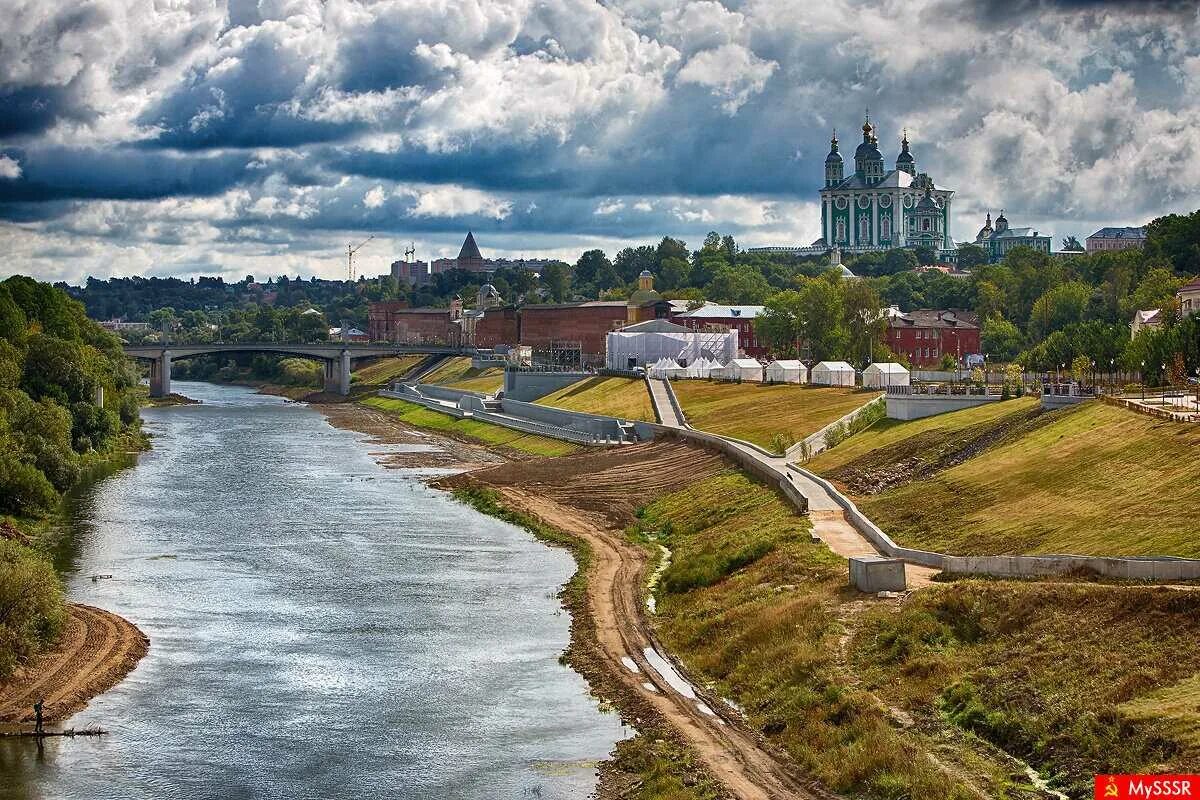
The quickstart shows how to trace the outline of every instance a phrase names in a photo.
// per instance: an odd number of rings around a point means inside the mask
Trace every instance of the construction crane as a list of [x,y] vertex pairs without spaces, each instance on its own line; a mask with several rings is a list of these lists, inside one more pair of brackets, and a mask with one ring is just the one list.
[[373,234],[355,246],[350,243],[347,244],[347,259],[348,277],[350,281],[354,281],[355,277],[354,264],[353,260],[354,256],[362,247],[375,238]]
[[405,249],[404,254],[406,262],[410,261],[411,258],[415,256],[415,243],[410,243],[410,245]]

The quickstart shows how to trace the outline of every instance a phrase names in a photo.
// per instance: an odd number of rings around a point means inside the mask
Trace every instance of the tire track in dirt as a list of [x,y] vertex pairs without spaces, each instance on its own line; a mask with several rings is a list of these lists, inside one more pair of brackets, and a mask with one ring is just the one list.
[[148,640],[136,626],[111,612],[85,605],[69,603],[68,619],[62,636],[56,646],[16,672],[11,680],[0,687],[0,723],[28,722],[33,720],[32,704],[41,697],[45,700],[44,719],[50,722],[60,720],[82,709],[90,699],[112,687],[127,675],[148,650]]

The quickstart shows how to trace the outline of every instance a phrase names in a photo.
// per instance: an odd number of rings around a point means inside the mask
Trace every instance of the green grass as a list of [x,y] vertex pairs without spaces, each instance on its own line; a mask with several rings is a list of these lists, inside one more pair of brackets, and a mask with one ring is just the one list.
[[785,445],[799,441],[871,400],[877,394],[840,387],[814,387],[785,384],[772,385],[748,383],[739,384],[697,380],[681,380],[671,382],[688,421],[698,429],[742,439],[777,452]]
[[1095,585],[965,581],[922,591],[898,610],[881,606],[866,615],[851,643],[852,661],[867,687],[928,723],[944,717],[1031,763],[1044,774],[1057,776],[1071,797],[1089,797],[1094,773],[1194,772],[1198,751],[1196,706],[1200,665],[1200,595],[1170,589]]
[[448,360],[423,379],[424,383],[435,384],[463,390],[490,394],[500,390],[503,386],[503,369],[498,367],[489,367],[480,369],[472,368],[470,357],[455,357]]
[[439,432],[449,436],[503,449],[507,449],[537,456],[557,456],[578,452],[579,446],[568,442],[522,432],[472,419],[460,419],[402,400],[374,396],[361,399],[361,403],[386,413],[412,426]]
[[653,502],[644,509],[632,535],[646,541],[665,544],[672,551],[671,562],[658,586],[656,624],[661,639],[698,680],[743,707],[751,725],[788,752],[798,765],[830,788],[849,796],[966,798],[972,796],[929,763],[916,739],[894,728],[878,704],[849,681],[835,660],[842,628],[837,616],[846,578],[845,562],[822,545],[809,541],[809,520],[795,514],[777,493],[736,471],[706,479]]
[[352,372],[352,383],[358,386],[383,386],[404,375],[426,357],[418,355],[376,359]]
[[657,421],[644,380],[618,377],[597,377],[583,380],[538,399],[536,403],[568,410],[592,413],[632,420]]
[[[1200,557],[1196,512],[1200,505],[1200,426],[1162,421],[1096,402],[1030,417],[1031,400],[1022,400],[905,423],[884,422],[814,460],[811,468],[854,487],[858,506],[888,533],[903,544],[957,554],[1066,553],[1115,556],[1154,555]],[[965,452],[940,469],[939,458],[955,440],[981,435],[987,446]],[[1002,426],[1006,421],[1014,423],[998,440],[988,441],[987,425]],[[863,492],[871,480],[887,479],[892,485],[873,495]],[[915,472],[918,479],[893,481],[895,471]]]

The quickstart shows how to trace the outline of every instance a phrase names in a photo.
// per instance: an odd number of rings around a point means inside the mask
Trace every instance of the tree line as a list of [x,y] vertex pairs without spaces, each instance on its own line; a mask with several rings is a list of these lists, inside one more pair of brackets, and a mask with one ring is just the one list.
[[88,318],[82,305],[55,287],[19,275],[0,282],[0,546],[0,680],[58,634],[65,619],[65,608],[58,576],[27,530],[57,510],[63,493],[77,483],[86,468],[117,453],[141,446],[138,375],[121,351],[119,340]]

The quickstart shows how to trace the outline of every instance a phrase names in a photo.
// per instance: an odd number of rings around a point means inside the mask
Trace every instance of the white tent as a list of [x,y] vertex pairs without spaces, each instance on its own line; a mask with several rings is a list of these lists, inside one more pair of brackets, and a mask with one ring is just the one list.
[[[730,361],[719,374],[719,377],[725,380],[736,380],[758,382],[763,381],[763,367],[756,359],[738,358]],[[718,373],[714,373],[712,377],[718,377]]]
[[807,369],[803,363],[797,360],[774,360],[765,367],[766,382],[777,383],[807,383]]
[[863,388],[886,388],[890,386],[908,386],[910,382],[910,372],[900,364],[892,362],[871,363],[863,372]]
[[606,336],[606,366],[611,369],[629,369],[635,366],[650,366],[664,359],[690,364],[703,357],[730,360],[736,355],[738,348],[738,335],[736,330],[722,331],[695,331],[665,320],[649,320],[609,332]]
[[662,358],[646,369],[651,378],[674,378],[683,377],[686,370],[671,358]]
[[851,365],[843,361],[821,361],[811,369],[810,382],[815,385],[854,387],[855,383],[855,371]]

